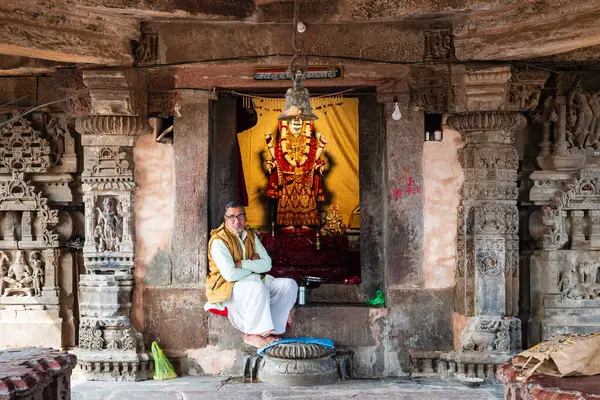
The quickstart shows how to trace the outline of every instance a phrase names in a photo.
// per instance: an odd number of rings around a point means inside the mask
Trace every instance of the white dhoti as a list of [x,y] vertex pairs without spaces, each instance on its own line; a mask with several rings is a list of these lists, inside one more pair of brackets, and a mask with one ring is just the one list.
[[285,332],[289,314],[296,301],[298,289],[297,283],[293,279],[287,278],[274,278],[267,284],[254,281],[239,281],[234,284],[232,293],[230,298],[222,303],[228,310],[228,318],[237,329],[247,334],[263,334],[269,332],[276,334],[281,334]]

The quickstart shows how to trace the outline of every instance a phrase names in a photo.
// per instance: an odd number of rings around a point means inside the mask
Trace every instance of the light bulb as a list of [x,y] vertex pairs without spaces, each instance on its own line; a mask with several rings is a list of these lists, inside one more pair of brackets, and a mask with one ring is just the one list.
[[401,119],[402,115],[400,110],[399,107],[398,101],[398,97],[395,96],[393,102],[393,111],[391,115],[391,117],[392,119],[397,121]]

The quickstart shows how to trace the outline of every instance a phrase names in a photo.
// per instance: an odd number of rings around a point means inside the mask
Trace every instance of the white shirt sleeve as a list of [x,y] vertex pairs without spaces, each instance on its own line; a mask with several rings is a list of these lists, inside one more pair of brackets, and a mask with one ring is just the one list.
[[258,235],[255,234],[255,252],[259,255],[260,259],[256,260],[242,260],[242,268],[253,272],[259,274],[268,272],[271,270],[272,264],[271,259],[266,250],[260,241]]
[[224,279],[229,282],[233,282],[238,281],[252,273],[250,270],[242,268],[235,268],[235,263],[229,250],[222,240],[214,240],[211,245],[210,249],[211,255]]

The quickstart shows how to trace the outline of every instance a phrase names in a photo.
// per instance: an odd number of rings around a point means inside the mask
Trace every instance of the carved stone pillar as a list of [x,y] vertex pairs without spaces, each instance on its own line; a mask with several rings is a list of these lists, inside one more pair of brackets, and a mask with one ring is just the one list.
[[518,311],[518,236],[517,181],[518,155],[513,145],[515,130],[524,124],[524,118],[519,113],[490,111],[455,114],[449,117],[447,123],[462,134],[465,145],[460,154],[460,162],[464,172],[465,180],[461,190],[461,200],[459,208],[457,286],[457,311],[470,317],[461,339],[461,351],[486,356],[497,354],[500,362],[521,348],[520,320],[514,318]]
[[87,380],[116,380],[133,381],[149,379],[151,370],[151,359],[143,349],[142,335],[131,326],[130,313],[134,281],[133,274],[134,261],[133,210],[134,199],[133,164],[132,152],[136,136],[151,132],[146,117],[136,115],[140,109],[136,106],[143,103],[130,88],[139,81],[122,72],[84,71],[83,80],[90,90],[93,115],[76,119],[76,128],[81,135],[84,149],[83,195],[85,206],[85,240],[83,251],[86,274],[80,277],[80,315],[79,348],[75,351],[78,358],[78,373],[83,373]]
[[[519,220],[517,179],[519,156],[515,147],[515,132],[525,126],[527,120],[520,112],[534,109],[538,104],[541,88],[549,74],[527,69],[512,69],[508,66],[480,67],[458,66],[454,69],[453,81],[455,100],[454,113],[447,118],[446,124],[461,133],[464,145],[458,157],[464,172],[464,181],[460,194],[459,216],[457,237],[456,300],[456,312],[469,318],[462,331],[459,350],[448,355],[448,359],[456,363],[458,369],[454,372],[485,378],[492,376],[496,365],[504,362],[521,349],[521,321],[517,318],[519,297]],[[550,143],[544,143],[545,152],[549,153]]]

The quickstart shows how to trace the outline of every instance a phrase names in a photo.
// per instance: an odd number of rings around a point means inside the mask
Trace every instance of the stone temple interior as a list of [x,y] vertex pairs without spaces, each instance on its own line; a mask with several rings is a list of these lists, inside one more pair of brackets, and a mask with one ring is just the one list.
[[[313,96],[355,103],[355,150],[344,153],[355,158],[357,204],[339,218],[350,230],[317,238],[315,229],[296,250],[323,261],[312,263],[311,275],[329,263],[342,272],[330,281],[309,287],[307,304],[297,306],[288,335],[331,338],[348,359],[349,375],[362,378],[398,376],[473,376],[492,380],[497,366],[519,351],[561,332],[589,333],[600,330],[600,26],[597,0],[491,1],[283,0],[130,1],[122,0],[3,0],[0,9],[0,347],[42,346],[67,349],[78,355],[76,373],[87,379],[137,381],[151,378],[150,342],[157,339],[180,373],[245,375],[250,361],[241,335],[224,317],[205,312],[208,233],[222,221],[224,204],[239,197],[245,159],[239,150],[239,133],[251,128],[265,111],[255,99],[282,99],[293,81],[264,70],[285,72],[293,56],[304,55],[317,72],[301,81]],[[259,224],[265,242],[282,243],[281,229],[273,223]],[[326,179],[334,164],[323,165],[325,195],[346,178]],[[379,289],[385,297],[385,307],[365,304]],[[337,132],[332,129],[325,152],[333,152]],[[270,222],[280,201],[263,210]],[[294,11],[306,29],[295,29]],[[325,110],[314,107],[321,121],[325,121]]]

